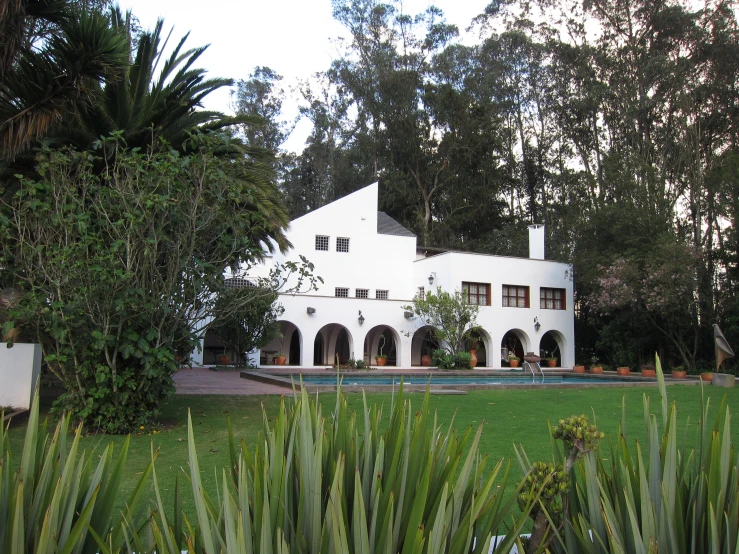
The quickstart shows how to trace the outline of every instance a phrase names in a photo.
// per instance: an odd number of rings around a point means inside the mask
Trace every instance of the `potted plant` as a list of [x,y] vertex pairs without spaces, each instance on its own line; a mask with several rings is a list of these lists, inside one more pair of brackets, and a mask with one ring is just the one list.
[[652,378],[656,376],[656,371],[655,367],[653,363],[648,363],[641,366],[641,373],[642,377],[648,377]]
[[231,362],[230,357],[226,353],[225,347],[222,353],[221,354],[217,356],[217,360],[220,365],[227,365]]
[[286,363],[287,358],[285,354],[280,352],[278,352],[275,356],[275,363],[278,365],[285,365]]
[[685,379],[687,376],[687,372],[684,367],[685,366],[680,365],[675,367],[671,370],[671,374],[672,378],[679,379]]
[[602,374],[603,372],[603,367],[596,357],[594,357],[591,361],[590,369],[589,370],[591,374]]
[[630,367],[626,366],[620,366],[616,368],[617,375],[622,376],[626,376],[630,375]]
[[557,367],[558,358],[556,357],[547,357],[545,359],[548,365],[548,367],[552,368]]
[[519,364],[520,358],[518,357],[514,354],[510,354],[508,359],[510,368],[517,368]]
[[584,374],[585,372],[585,365],[575,365],[573,368],[573,372],[576,373]]
[[379,349],[379,354],[375,356],[376,364],[379,366],[386,366],[388,356],[383,353],[383,349],[385,345],[385,336],[381,334],[380,338]]
[[425,367],[429,367],[432,363],[432,359],[428,352],[428,351],[427,347],[424,347],[424,352],[421,358],[421,365]]
[[467,340],[470,356],[471,354],[471,360],[470,364],[472,368],[476,367],[478,360],[476,354],[476,352],[479,347],[480,342],[481,338],[477,327],[473,327],[475,328],[470,329],[467,336]]
[[712,382],[713,375],[713,371],[704,371],[700,373],[700,380],[706,382]]

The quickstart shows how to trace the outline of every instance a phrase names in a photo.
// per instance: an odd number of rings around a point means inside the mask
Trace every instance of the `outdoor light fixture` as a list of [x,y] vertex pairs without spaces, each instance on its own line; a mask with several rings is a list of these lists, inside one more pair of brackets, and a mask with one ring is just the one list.
[[364,325],[363,324],[365,320],[364,316],[362,314],[361,310],[359,310],[359,314],[358,321],[360,325]]
[[407,319],[413,319],[413,312],[409,311],[405,311],[404,313],[404,317]]
[[436,277],[436,273],[435,272],[431,272],[428,278],[429,284],[432,285]]
[[540,331],[541,325],[538,320],[538,316],[534,318],[534,325],[535,329],[538,333],[539,329]]
[[309,315],[314,314],[316,313],[316,309],[312,307],[308,307],[307,310],[307,312]]

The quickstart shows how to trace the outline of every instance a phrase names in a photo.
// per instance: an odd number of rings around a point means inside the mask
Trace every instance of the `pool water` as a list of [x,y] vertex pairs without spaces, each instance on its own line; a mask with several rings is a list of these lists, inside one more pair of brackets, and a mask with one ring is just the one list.
[[[579,384],[594,383],[601,384],[634,382],[634,379],[608,378],[599,378],[560,376],[512,377],[488,376],[430,376],[431,385],[472,385],[545,384]],[[342,386],[385,385],[399,385],[401,381],[401,376],[359,376],[343,375]],[[307,385],[336,385],[336,377],[308,375],[303,375],[302,382]],[[426,385],[429,381],[429,376],[406,376],[402,379],[405,385]],[[296,375],[292,377],[298,382],[300,377]]]

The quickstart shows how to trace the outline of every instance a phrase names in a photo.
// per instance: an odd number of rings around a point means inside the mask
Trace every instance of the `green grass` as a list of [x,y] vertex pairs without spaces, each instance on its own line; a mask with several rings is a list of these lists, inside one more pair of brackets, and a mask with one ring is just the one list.
[[[514,455],[513,444],[522,444],[532,461],[549,458],[551,450],[546,420],[553,422],[570,415],[583,413],[595,419],[600,429],[606,433],[605,446],[616,433],[621,416],[622,397],[626,398],[627,436],[631,441],[644,439],[643,398],[645,392],[651,399],[650,411],[656,415],[661,424],[661,406],[657,387],[644,388],[607,388],[471,391],[467,396],[431,396],[431,408],[437,411],[439,424],[447,426],[454,416],[454,426],[459,432],[486,421],[479,450],[496,461],[502,457],[513,460]],[[119,497],[123,501],[150,460],[151,444],[159,453],[156,467],[165,506],[172,506],[175,474],[187,465],[187,410],[191,409],[202,476],[205,485],[215,495],[214,472],[228,465],[227,416],[230,415],[235,438],[244,440],[252,449],[262,425],[262,403],[268,416],[273,417],[278,407],[279,396],[250,397],[208,396],[175,396],[163,406],[162,417],[163,429],[155,434],[142,433],[132,437],[127,465],[128,472]],[[692,447],[695,437],[695,427],[701,412],[701,388],[689,386],[672,386],[667,388],[670,400],[677,400],[679,422],[687,427],[687,444]],[[710,399],[713,415],[725,394],[731,413],[739,413],[739,389],[723,389],[709,386],[704,389],[705,398]],[[110,442],[121,445],[123,436],[86,436],[82,441],[82,447],[100,449]],[[22,448],[25,425],[11,427],[9,435],[11,449],[17,462]],[[389,414],[390,394],[367,394],[368,404],[384,405],[385,420]],[[323,414],[329,416],[335,401],[334,394],[322,394]],[[361,394],[348,394],[350,408],[361,409]],[[183,505],[186,511],[191,512],[191,500],[185,485],[183,493]],[[421,406],[422,394],[409,392],[409,397],[415,406]],[[732,442],[739,445],[739,423],[732,428]],[[514,461],[512,476],[516,480],[521,476]]]

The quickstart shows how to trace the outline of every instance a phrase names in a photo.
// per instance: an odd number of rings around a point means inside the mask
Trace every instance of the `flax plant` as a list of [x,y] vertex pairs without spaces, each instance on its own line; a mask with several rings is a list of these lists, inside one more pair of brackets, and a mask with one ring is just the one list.
[[153,462],[146,469],[128,500],[125,510],[115,514],[113,509],[123,475],[129,444],[128,438],[119,452],[114,455],[112,443],[101,451],[80,451],[81,426],[76,428],[70,437],[69,417],[65,415],[60,419],[52,436],[48,435],[46,421],[39,425],[38,390],[29,415],[23,450],[18,464],[10,451],[6,427],[0,426],[0,551],[7,554],[74,554],[99,552],[95,537],[104,537],[109,544],[123,544],[125,529],[135,525],[138,505],[153,467]]
[[[673,554],[736,554],[739,550],[739,462],[731,441],[729,408],[722,401],[712,426],[709,422],[709,401],[704,401],[695,447],[689,448],[678,429],[676,403],[669,404],[660,361],[657,357],[656,366],[662,406],[661,430],[656,416],[650,413],[650,400],[645,394],[643,403],[646,440],[629,448],[626,432],[626,405],[622,402],[622,418],[618,435],[607,459],[596,450],[585,452],[572,468],[573,487],[568,495],[565,522],[551,529],[558,539],[549,545],[552,552],[600,554],[605,553],[647,554],[666,552]],[[553,439],[554,462],[563,463],[568,455]]]
[[[277,418],[271,423],[264,415],[264,429],[253,452],[242,442],[239,448],[231,438],[231,468],[222,472],[217,498],[209,497],[202,485],[192,426],[189,421],[190,480],[195,498],[196,521],[184,521],[184,545],[189,552],[249,554],[350,553],[454,554],[466,552],[487,553],[493,535],[504,528],[517,496],[502,499],[509,472],[502,460],[489,470],[487,460],[477,453],[482,426],[473,434],[471,428],[459,438],[450,427],[444,432],[429,408],[428,390],[418,411],[414,412],[401,387],[391,404],[388,429],[380,431],[382,409],[364,404],[362,425],[348,408],[344,395],[339,390],[333,414],[324,418],[319,403],[304,391],[294,394],[291,402],[282,400]],[[152,519],[155,541],[151,548],[162,554],[179,552],[180,545],[173,524],[159,508]],[[525,514],[511,524],[505,543],[509,549],[526,518]]]

